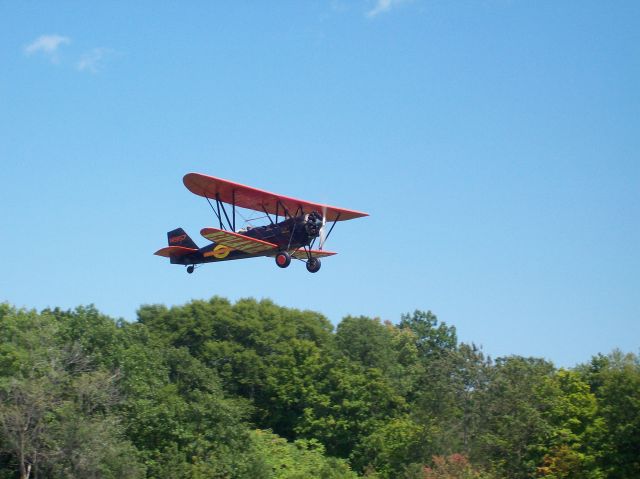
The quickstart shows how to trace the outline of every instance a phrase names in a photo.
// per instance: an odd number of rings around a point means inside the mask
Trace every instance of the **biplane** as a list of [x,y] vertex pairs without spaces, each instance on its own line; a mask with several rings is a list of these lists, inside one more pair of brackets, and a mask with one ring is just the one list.
[[[274,258],[278,267],[287,268],[293,259],[304,261],[309,272],[316,273],[321,267],[320,258],[337,254],[323,249],[324,245],[337,222],[369,215],[365,213],[296,199],[199,173],[187,173],[183,179],[184,184],[192,193],[206,198],[218,221],[219,228],[209,227],[203,228],[199,233],[212,243],[200,248],[181,227],[168,232],[168,245],[153,254],[169,258],[171,263],[186,266],[190,275],[199,264],[264,256]],[[251,220],[245,220],[246,224],[237,230],[236,216],[242,208],[260,213],[267,224],[254,226]],[[327,232],[327,223],[331,224]]]

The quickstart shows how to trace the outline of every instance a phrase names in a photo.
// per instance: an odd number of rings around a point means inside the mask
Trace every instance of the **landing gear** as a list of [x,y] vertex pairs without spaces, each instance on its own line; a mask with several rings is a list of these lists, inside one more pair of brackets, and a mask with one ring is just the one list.
[[306,262],[306,266],[307,270],[311,273],[315,273],[319,271],[321,267],[321,263],[319,259],[317,258],[312,257]]
[[278,253],[275,258],[276,263],[280,268],[284,268],[288,267],[291,262],[291,256],[285,251]]
[[196,265],[189,265],[187,268],[187,272],[188,274],[192,274],[194,272],[195,266]]

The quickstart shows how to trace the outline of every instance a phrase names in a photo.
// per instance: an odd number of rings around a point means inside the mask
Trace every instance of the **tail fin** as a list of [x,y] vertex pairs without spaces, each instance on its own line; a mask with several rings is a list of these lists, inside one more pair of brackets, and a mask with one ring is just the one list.
[[178,228],[167,233],[169,246],[180,246],[194,249],[198,249],[198,246],[196,244],[182,228]]

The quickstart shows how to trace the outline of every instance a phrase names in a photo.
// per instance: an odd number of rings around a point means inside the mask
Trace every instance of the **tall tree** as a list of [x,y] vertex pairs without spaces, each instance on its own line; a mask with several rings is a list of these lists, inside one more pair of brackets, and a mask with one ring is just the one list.
[[553,386],[550,380],[554,373],[553,365],[541,359],[511,356],[497,359],[487,388],[480,397],[482,411],[481,432],[478,446],[472,459],[492,467],[505,476],[514,479],[525,479],[533,476],[547,451],[547,446],[553,433],[553,427],[548,416],[557,398],[558,391]]
[[599,415],[604,423],[598,442],[601,453],[599,462],[607,477],[613,479],[624,479],[632,477],[640,477],[640,359],[634,354],[625,354],[617,350],[607,356],[596,356],[586,374],[587,379],[591,384],[597,399]]
[[[42,477],[108,477],[137,478],[144,474],[144,469],[137,460],[137,452],[123,436],[117,419],[111,410],[117,401],[116,376],[110,372],[96,367],[77,342],[68,342],[63,339],[60,317],[50,313],[38,314],[32,311],[14,310],[3,314],[1,318],[0,336],[2,347],[0,354],[0,423],[3,433],[1,446],[15,458],[20,478],[25,479],[32,475]],[[90,447],[91,440],[99,442],[100,448]]]
[[596,464],[598,453],[594,446],[594,440],[602,434],[601,423],[597,416],[597,408],[596,397],[590,390],[589,386],[577,372],[561,369],[548,379],[550,387],[554,390],[552,406],[548,412],[547,417],[552,428],[547,445],[548,449],[537,472],[538,476],[550,479],[598,479],[602,477],[602,472]]

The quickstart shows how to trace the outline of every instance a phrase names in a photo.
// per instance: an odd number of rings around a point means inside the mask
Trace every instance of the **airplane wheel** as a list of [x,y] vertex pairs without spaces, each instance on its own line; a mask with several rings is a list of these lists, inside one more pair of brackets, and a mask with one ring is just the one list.
[[321,267],[321,263],[319,259],[317,258],[310,258],[306,263],[306,267],[309,272],[314,273],[315,273],[319,271]]
[[286,252],[281,252],[277,254],[275,258],[277,266],[281,267],[279,268],[284,268],[288,267],[291,262],[291,256]]
[[187,272],[188,274],[192,274],[194,272],[195,266],[193,265],[189,265],[187,268]]

